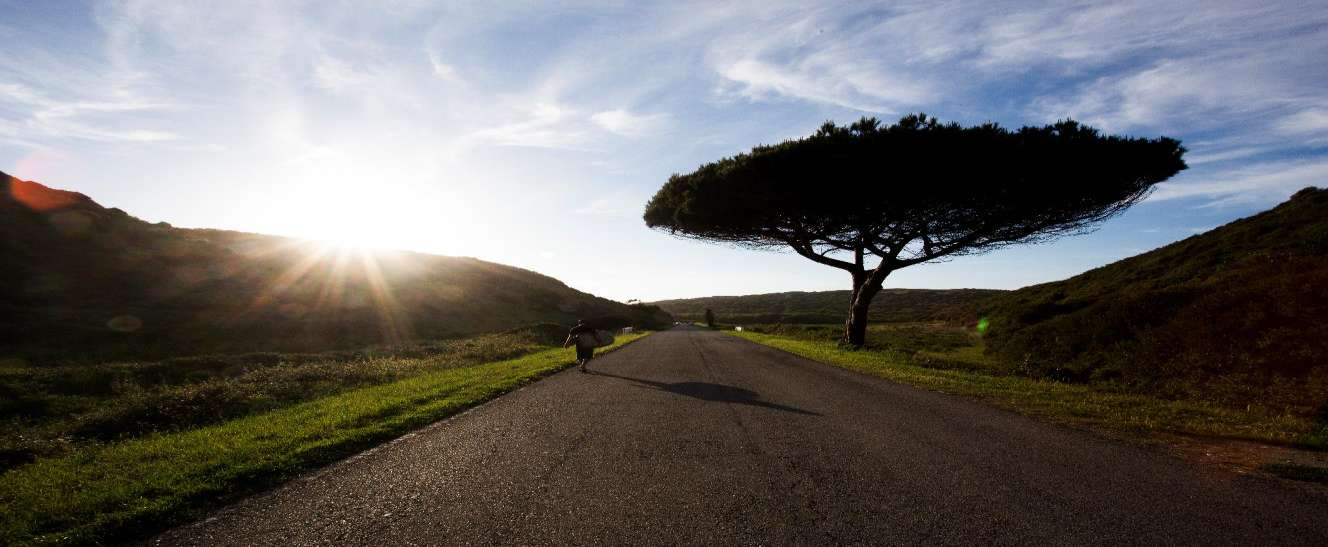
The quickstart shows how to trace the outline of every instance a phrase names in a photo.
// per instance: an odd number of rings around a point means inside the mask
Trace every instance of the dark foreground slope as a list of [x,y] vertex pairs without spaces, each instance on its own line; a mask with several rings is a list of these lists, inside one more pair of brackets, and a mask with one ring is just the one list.
[[[846,317],[850,292],[846,291],[791,292],[735,296],[719,296],[658,301],[653,304],[681,319],[700,320],[706,309],[711,309],[720,321],[727,323],[842,323]],[[875,297],[870,310],[870,319],[874,321],[888,321],[967,320],[973,313],[978,303],[1003,291],[984,289],[933,290],[929,289],[885,289]]]
[[1267,401],[1269,397],[1288,396],[1303,404],[1322,403],[1328,370],[1328,262],[1328,190],[1306,188],[1276,208],[1138,256],[1129,258],[1062,281],[1038,285],[999,295],[987,302],[991,325],[986,340],[988,353],[1018,366],[1026,374],[1076,380],[1114,380],[1163,392],[1190,392],[1237,401]]
[[555,279],[526,270],[472,259],[389,251],[363,252],[332,248],[289,238],[215,230],[179,229],[163,223],[149,224],[115,208],[104,208],[83,194],[52,189],[0,174],[0,331],[0,358],[20,357],[30,361],[91,360],[128,357],[155,358],[173,355],[264,350],[313,351],[502,330],[537,322],[570,322],[579,317],[598,318],[608,326],[666,322],[670,318],[647,306],[632,307],[574,290]]

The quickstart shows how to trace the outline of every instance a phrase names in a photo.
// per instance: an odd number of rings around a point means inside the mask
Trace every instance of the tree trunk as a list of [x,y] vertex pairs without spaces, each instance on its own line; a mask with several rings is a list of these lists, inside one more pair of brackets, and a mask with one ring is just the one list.
[[867,280],[871,276],[854,274],[854,285],[850,302],[849,316],[846,321],[844,333],[842,338],[843,342],[856,348],[862,347],[865,343],[868,320],[868,313],[871,301],[881,288]]

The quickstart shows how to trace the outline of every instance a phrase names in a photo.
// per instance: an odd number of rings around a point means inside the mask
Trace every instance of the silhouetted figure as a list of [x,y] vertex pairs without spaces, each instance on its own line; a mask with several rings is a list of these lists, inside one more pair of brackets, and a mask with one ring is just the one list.
[[568,337],[564,344],[564,348],[574,344],[576,345],[577,358],[576,362],[580,371],[585,373],[587,364],[593,357],[594,349],[598,344],[598,339],[594,328],[590,326],[583,320],[578,320],[577,324],[569,331]]

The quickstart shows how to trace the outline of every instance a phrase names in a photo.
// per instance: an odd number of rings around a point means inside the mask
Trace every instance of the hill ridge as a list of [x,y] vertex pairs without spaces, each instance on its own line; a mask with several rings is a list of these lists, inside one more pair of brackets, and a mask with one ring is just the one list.
[[72,208],[78,205],[84,205],[97,210],[105,210],[105,208],[83,193],[52,188],[38,182],[19,179],[0,170],[0,179],[4,184],[4,190],[0,195],[0,203],[6,202],[20,204],[32,209],[43,211]]
[[993,297],[981,306],[991,319],[986,339],[987,353],[1019,365],[1025,374],[1083,380],[1101,379],[1151,385],[1161,391],[1209,383],[1220,377],[1247,384],[1251,390],[1279,376],[1302,377],[1308,373],[1328,377],[1328,328],[1321,319],[1328,311],[1328,190],[1308,186],[1278,206],[1136,256],[1101,266],[1064,280],[1030,286]]
[[167,223],[148,223],[118,209],[103,207],[86,195],[6,176],[0,198],[0,253],[7,265],[0,273],[0,357],[39,361],[157,358],[204,353],[262,351],[315,351],[507,330],[536,323],[571,323],[583,317],[607,326],[660,325],[672,320],[653,307],[622,304],[569,287],[566,283],[533,270],[466,257],[452,257],[400,250],[366,251],[344,249],[288,237],[206,228],[176,228]]

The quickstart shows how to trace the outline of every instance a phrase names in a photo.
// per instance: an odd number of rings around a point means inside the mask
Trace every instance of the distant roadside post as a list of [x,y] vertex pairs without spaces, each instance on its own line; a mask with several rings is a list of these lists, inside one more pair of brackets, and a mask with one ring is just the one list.
[[828,122],[810,137],[787,141],[709,163],[688,174],[674,174],[647,204],[644,219],[648,226],[682,237],[760,249],[791,249],[810,260],[851,273],[852,291],[842,341],[857,348],[865,343],[869,305],[891,272],[916,264],[1080,233],[1138,202],[1158,183],[1186,168],[1181,142],[1167,137],[1139,138],[1101,135],[1096,129],[1068,120],[1045,126],[1009,130],[993,123],[966,127],[914,114],[886,127],[873,118],[865,118],[845,127]]

